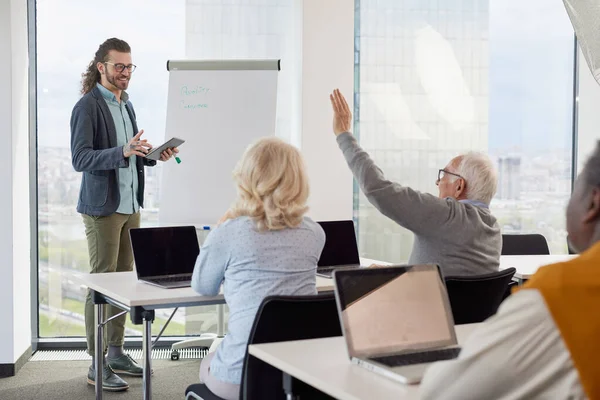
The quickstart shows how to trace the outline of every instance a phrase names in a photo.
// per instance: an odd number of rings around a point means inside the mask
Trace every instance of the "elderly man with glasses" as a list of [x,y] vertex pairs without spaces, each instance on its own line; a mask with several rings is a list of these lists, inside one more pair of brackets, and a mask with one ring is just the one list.
[[453,158],[444,169],[439,169],[436,184],[439,189],[439,197],[423,193],[387,180],[369,156],[359,145],[350,132],[352,116],[349,107],[341,93],[336,89],[330,96],[334,113],[333,128],[340,148],[354,176],[368,200],[383,214],[405,228],[413,232],[415,238],[409,264],[432,263],[439,264],[445,275],[472,275],[498,271],[502,241],[500,229],[495,217],[490,213],[489,205],[496,191],[497,183],[496,172],[489,158],[482,154],[472,152]]

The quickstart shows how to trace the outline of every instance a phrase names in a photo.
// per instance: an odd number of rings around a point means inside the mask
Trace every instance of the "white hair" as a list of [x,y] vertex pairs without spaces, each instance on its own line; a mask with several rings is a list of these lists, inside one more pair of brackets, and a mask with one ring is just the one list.
[[456,173],[462,177],[466,182],[466,195],[467,199],[479,201],[489,205],[497,190],[497,174],[493,164],[488,156],[482,153],[476,152],[470,152],[463,155],[457,168]]

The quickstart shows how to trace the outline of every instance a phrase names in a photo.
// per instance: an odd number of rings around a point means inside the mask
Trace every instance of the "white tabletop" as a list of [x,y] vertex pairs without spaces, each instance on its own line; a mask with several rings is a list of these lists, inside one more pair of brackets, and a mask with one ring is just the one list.
[[[183,288],[166,289],[138,281],[136,272],[115,272],[113,273],[105,273],[93,274],[77,273],[73,274],[73,278],[90,288],[128,307],[143,306],[147,308],[161,308],[180,304],[193,303],[197,305],[223,303],[224,299],[222,294],[215,296],[199,296],[191,287]],[[332,279],[317,276],[316,284],[318,292],[332,291],[334,288]],[[361,258],[361,265],[367,266],[374,263],[385,264],[379,261]]]
[[522,255],[500,256],[500,270],[506,269],[512,267],[516,268],[515,277],[519,279],[529,279],[540,267],[551,264],[570,260],[578,256],[574,255],[562,254],[564,255]]
[[[347,355],[346,344],[343,337],[328,338],[253,345],[249,345],[249,353],[258,358],[329,395],[341,400],[411,400],[419,398],[418,385],[404,385],[351,363]],[[463,343],[478,324],[455,326],[459,343]]]

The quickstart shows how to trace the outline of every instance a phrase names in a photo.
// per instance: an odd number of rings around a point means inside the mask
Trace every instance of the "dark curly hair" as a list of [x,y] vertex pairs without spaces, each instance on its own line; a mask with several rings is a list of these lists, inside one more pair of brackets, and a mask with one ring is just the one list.
[[90,92],[101,79],[101,75],[97,67],[98,62],[108,62],[108,55],[109,51],[113,50],[124,53],[130,53],[131,49],[128,43],[120,39],[114,38],[110,38],[101,44],[96,52],[93,60],[89,64],[86,72],[82,74],[82,83],[81,94],[84,95]]

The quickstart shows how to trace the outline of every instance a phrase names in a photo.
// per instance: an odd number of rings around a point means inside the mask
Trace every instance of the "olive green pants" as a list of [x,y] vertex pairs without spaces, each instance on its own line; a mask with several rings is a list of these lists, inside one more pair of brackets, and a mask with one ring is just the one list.
[[[131,215],[115,213],[108,216],[91,216],[82,214],[88,246],[89,258],[91,273],[133,271],[133,255],[129,235],[129,228],[138,228],[140,224],[140,212]],[[106,350],[107,345],[122,346],[124,342],[125,323],[127,315],[125,314],[108,322],[105,326],[103,343]],[[92,301],[90,289],[88,289],[85,306],[85,319],[87,342],[87,352],[94,357],[95,349],[95,324],[94,305]],[[109,318],[123,311],[117,307],[105,304],[105,318]]]

